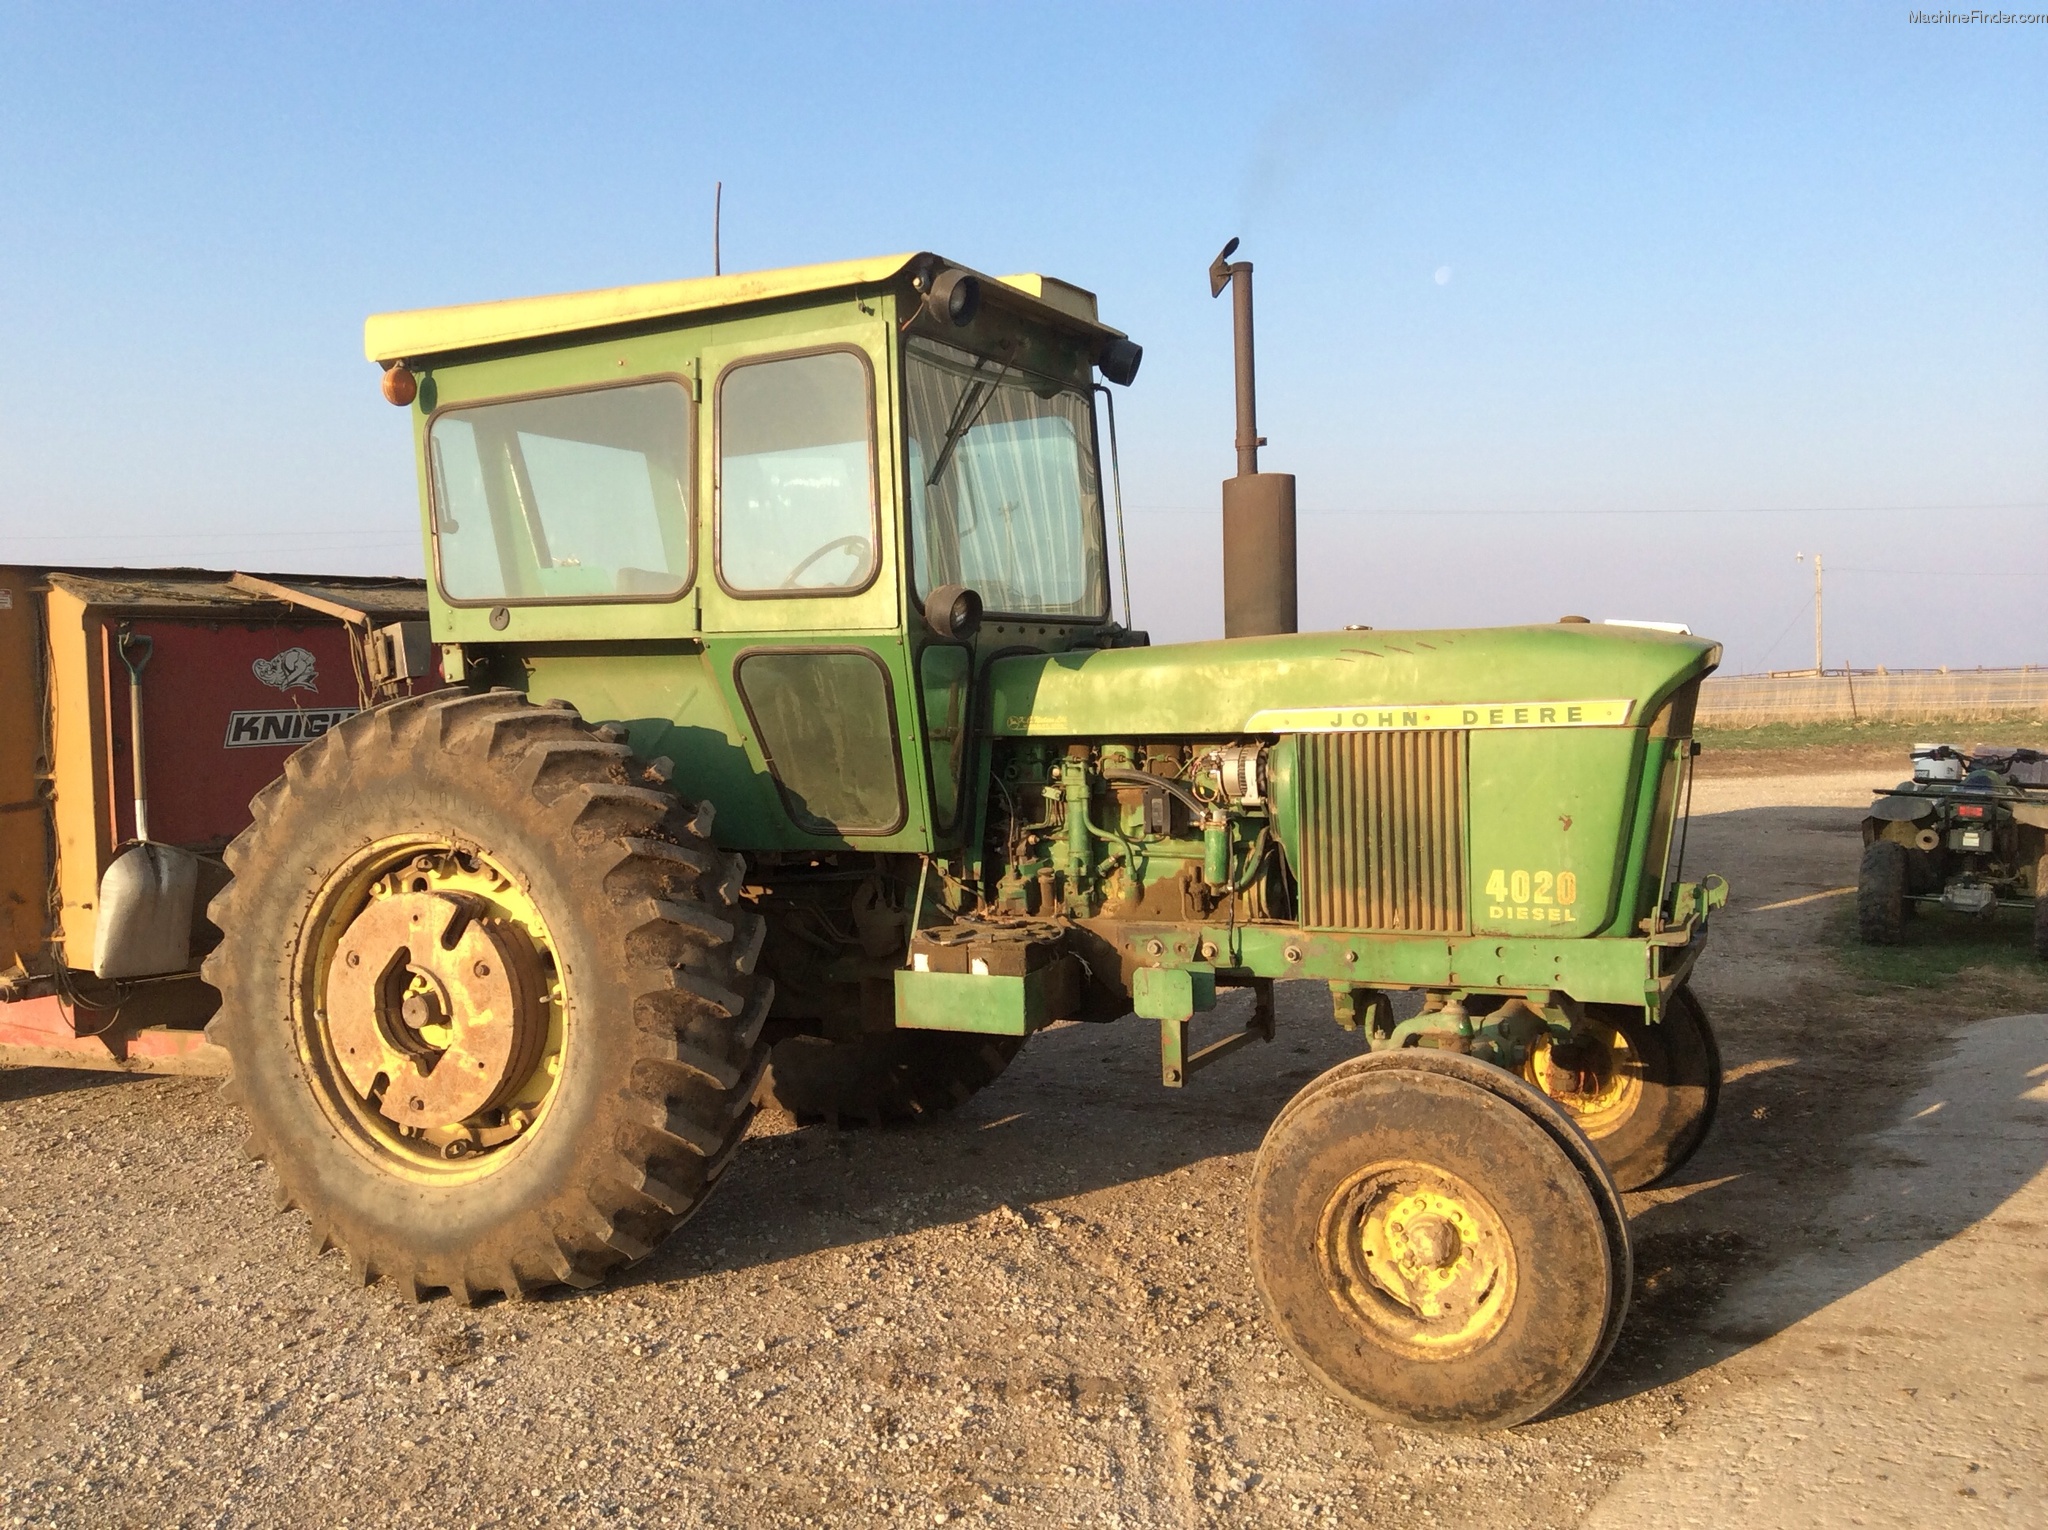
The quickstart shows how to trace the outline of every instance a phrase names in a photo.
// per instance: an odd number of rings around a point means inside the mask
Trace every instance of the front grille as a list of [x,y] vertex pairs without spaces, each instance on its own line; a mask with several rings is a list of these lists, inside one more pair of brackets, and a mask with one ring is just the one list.
[[1304,924],[1314,928],[1456,933],[1466,926],[1464,825],[1467,775],[1467,734],[1461,729],[1301,734],[1302,865],[1299,876]]

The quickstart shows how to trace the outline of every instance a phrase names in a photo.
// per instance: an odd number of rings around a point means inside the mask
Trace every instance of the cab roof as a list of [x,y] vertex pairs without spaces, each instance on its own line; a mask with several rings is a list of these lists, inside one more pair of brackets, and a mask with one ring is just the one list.
[[[387,363],[661,319],[767,301],[891,284],[920,262],[958,265],[922,251],[856,260],[563,294],[373,315],[365,323],[365,353],[372,362]],[[986,299],[1073,332],[1105,341],[1122,335],[1099,322],[1094,293],[1037,273],[984,278]]]

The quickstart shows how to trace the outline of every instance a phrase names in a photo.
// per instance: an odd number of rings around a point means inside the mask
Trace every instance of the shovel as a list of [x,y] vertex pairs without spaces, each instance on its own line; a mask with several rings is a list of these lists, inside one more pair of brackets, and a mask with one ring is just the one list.
[[199,866],[198,857],[181,848],[152,842],[149,835],[141,680],[153,652],[153,639],[121,626],[115,648],[128,672],[136,841],[109,865],[100,885],[93,969],[101,979],[124,979],[180,973],[189,967],[191,929]]

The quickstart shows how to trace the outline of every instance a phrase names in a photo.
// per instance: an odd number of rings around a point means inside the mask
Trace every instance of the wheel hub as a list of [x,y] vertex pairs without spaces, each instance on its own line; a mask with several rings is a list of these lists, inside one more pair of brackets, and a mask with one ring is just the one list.
[[1492,1207],[1463,1179],[1421,1164],[1384,1164],[1364,1171],[1347,1182],[1326,1206],[1319,1241],[1324,1271],[1332,1295],[1350,1316],[1384,1344],[1441,1357],[1479,1345],[1497,1331],[1511,1305],[1516,1281],[1512,1244]]
[[515,922],[485,916],[480,901],[457,893],[408,890],[372,899],[344,932],[333,956],[327,982],[327,1027],[340,1068],[358,1093],[397,1126],[420,1131],[451,1128],[507,1100],[531,1074],[547,1041],[546,983],[532,939]]
[[1529,1080],[1574,1116],[1584,1128],[1591,1130],[1596,1119],[1624,1105],[1632,1089],[1634,1056],[1621,1029],[1581,1027],[1566,1037],[1548,1037],[1533,1048],[1524,1071]]

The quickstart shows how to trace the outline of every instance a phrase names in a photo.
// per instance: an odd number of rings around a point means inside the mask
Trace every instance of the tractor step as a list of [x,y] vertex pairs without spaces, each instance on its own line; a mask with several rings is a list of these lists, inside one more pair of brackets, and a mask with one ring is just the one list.
[[1081,963],[1065,950],[1064,933],[1052,925],[971,920],[919,930],[911,943],[910,966],[895,973],[895,1024],[900,1029],[957,1031],[1020,1037],[1079,1012],[1082,990]]

